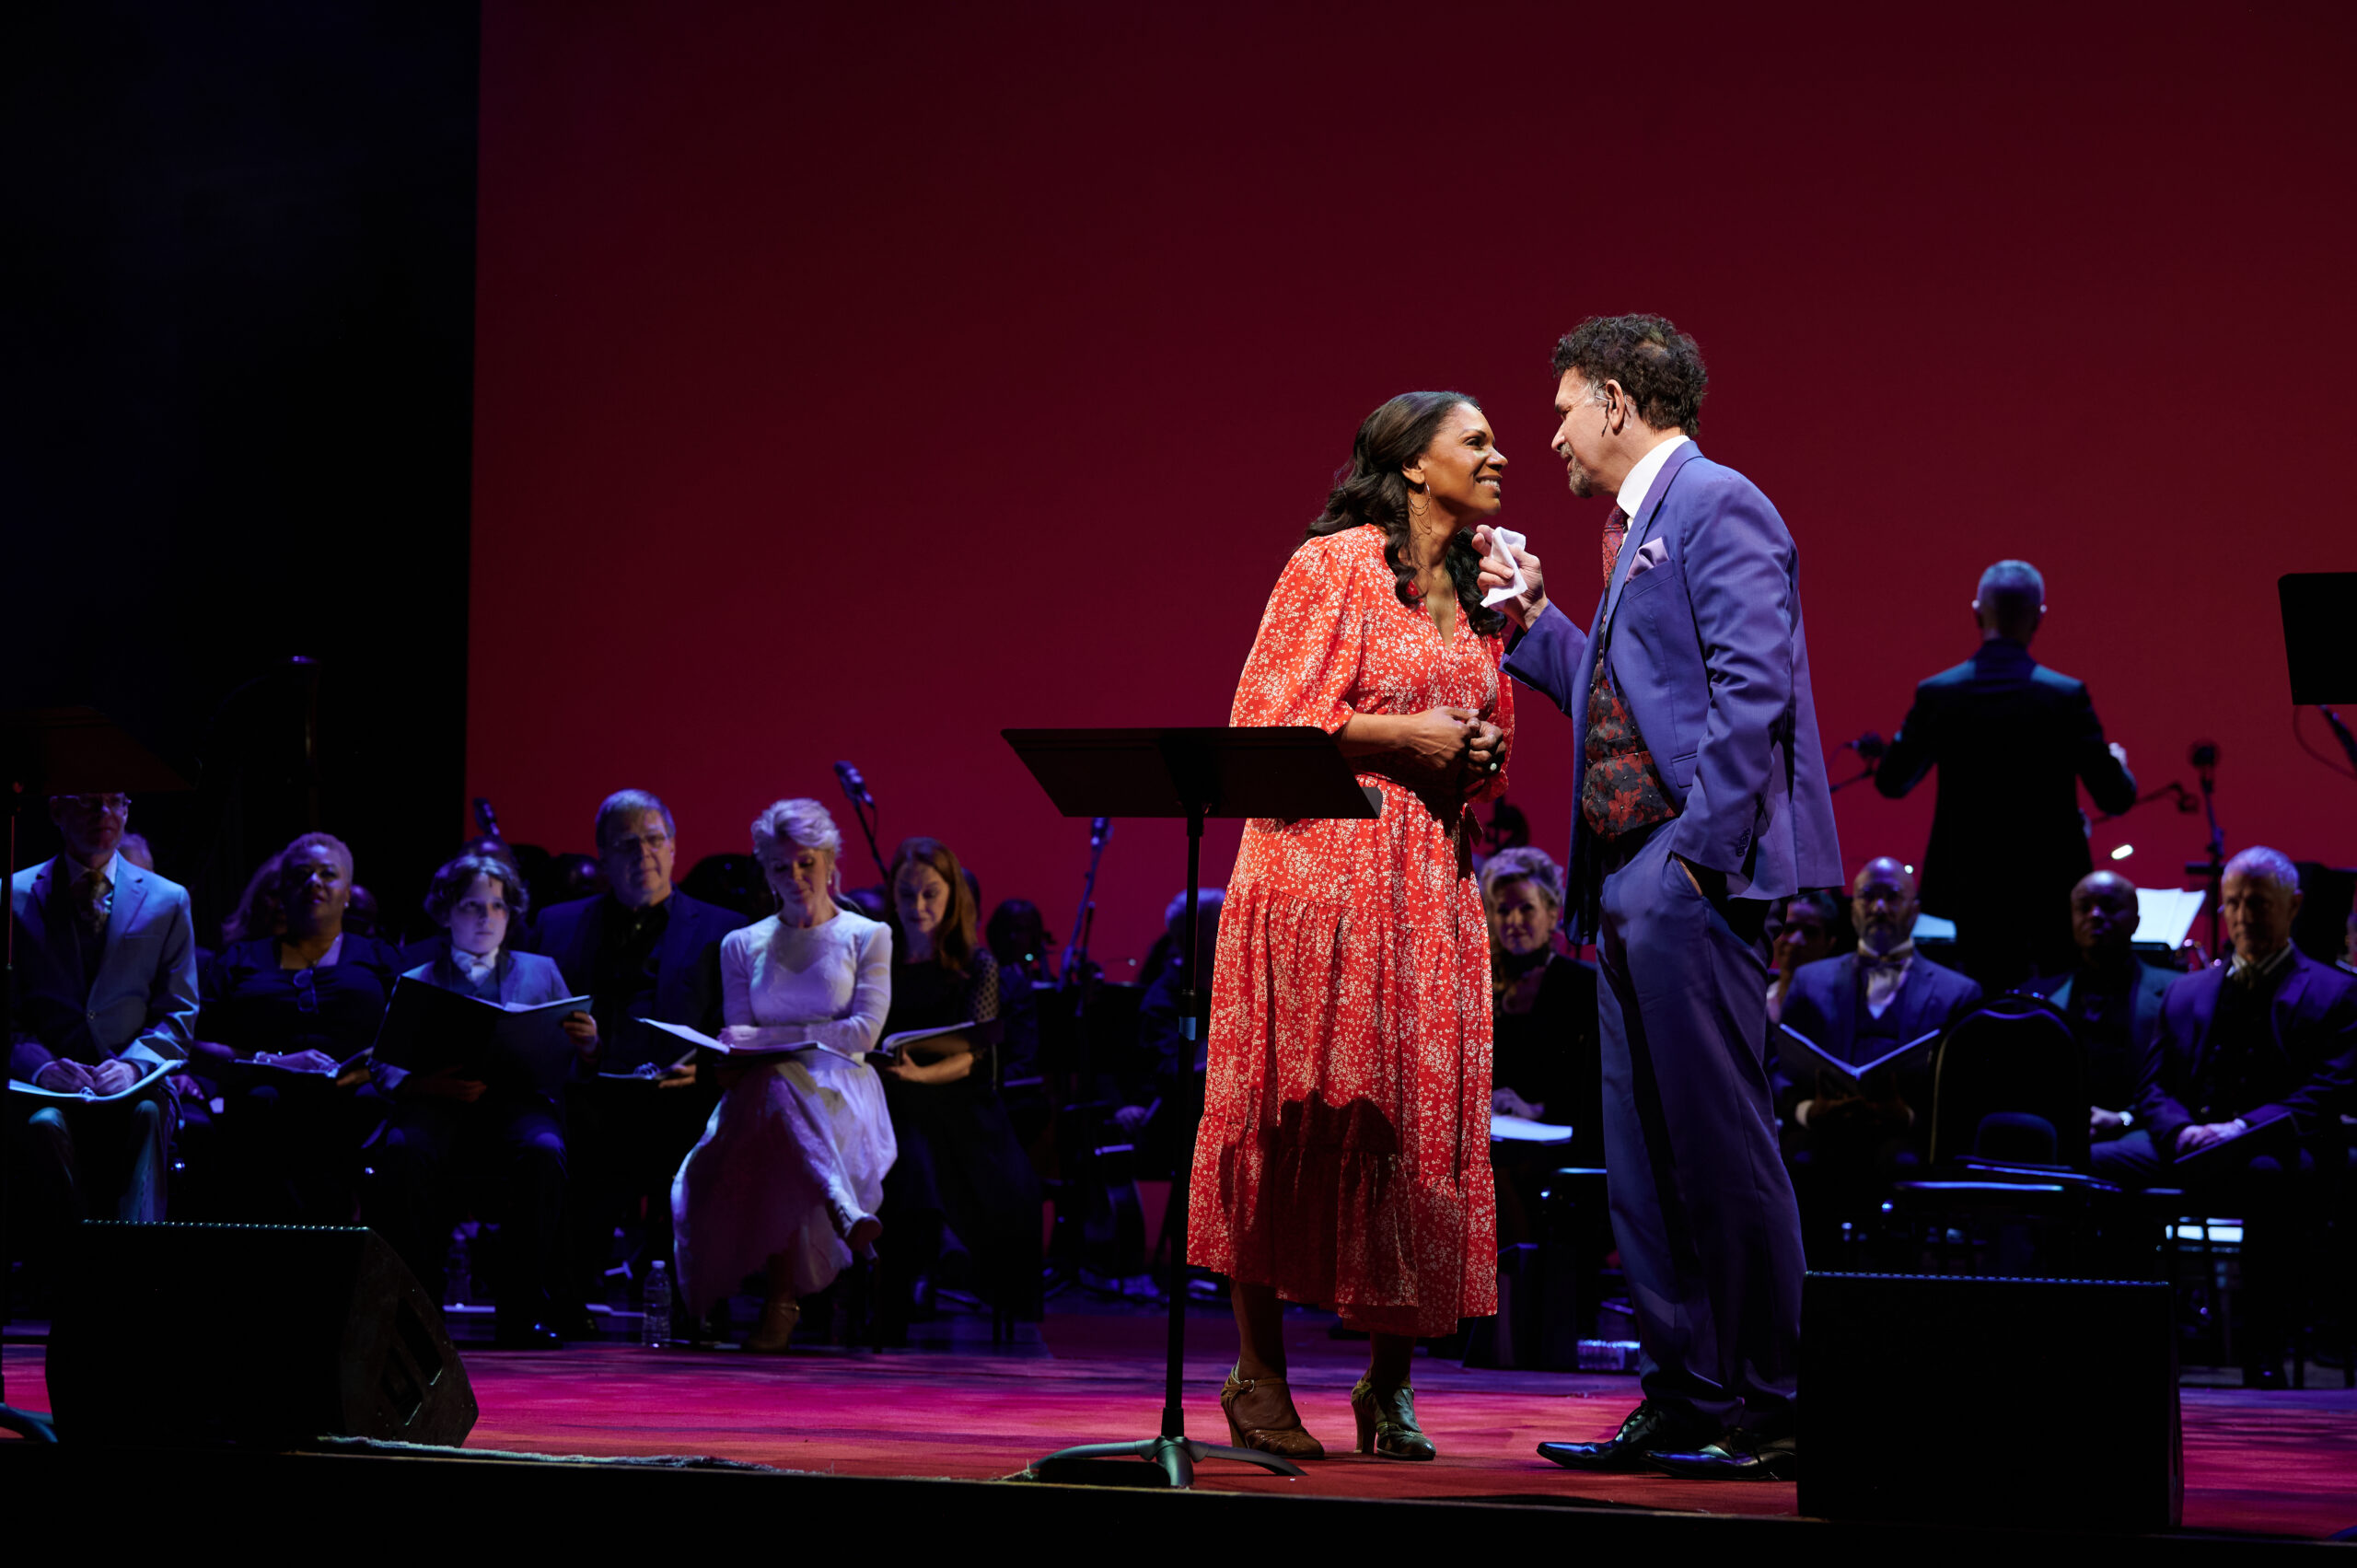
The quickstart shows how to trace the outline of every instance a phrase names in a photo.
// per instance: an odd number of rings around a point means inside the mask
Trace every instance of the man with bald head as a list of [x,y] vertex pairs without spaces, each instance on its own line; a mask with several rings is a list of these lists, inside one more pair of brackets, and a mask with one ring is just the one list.
[[2136,888],[2116,872],[2092,871],[2073,889],[2070,910],[2079,963],[2064,975],[2043,977],[2032,986],[2064,1012],[2084,1052],[2090,1107],[2090,1140],[2100,1143],[2131,1130],[2144,1056],[2157,1032],[2163,1000],[2177,974],[2141,963],[2131,946],[2140,922]]
[[[1916,953],[1911,935],[1919,911],[1914,876],[1900,861],[1886,855],[1870,861],[1852,882],[1852,913],[1860,938],[1854,951],[1800,967],[1784,1001],[1782,1023],[1833,1055],[1849,1061],[1872,1061],[1927,1034],[1942,1032],[1982,999],[1978,983]],[[1898,1167],[1921,1162],[1930,1130],[1931,1088],[1928,1051],[1856,1080],[1829,1065],[1809,1075],[1788,1072],[1778,1057],[1777,1100],[1808,1241],[1821,1245],[1864,1202],[1879,1197],[1878,1181]]]
[[2299,1220],[2344,1154],[2340,1117],[2357,1104],[2357,979],[2301,954],[2290,938],[2301,895],[2296,867],[2280,851],[2256,846],[2233,856],[2224,868],[2219,908],[2234,948],[2232,961],[2186,975],[2169,989],[2142,1069],[2133,1129],[2093,1151],[2096,1173],[2127,1185],[2182,1187],[2212,1214],[2235,1213],[2245,1217],[2243,1343],[2247,1386],[2280,1387],[2293,1282],[2290,1275]]
[[2077,789],[2082,780],[2097,808],[2116,815],[2134,803],[2137,788],[2121,747],[2108,745],[2084,683],[2038,664],[2027,651],[2046,610],[2043,578],[2029,563],[2007,559],[1985,571],[1971,607],[1981,642],[1972,659],[1920,682],[1911,709],[1874,774],[1879,793],[1894,800],[1910,793],[1935,766],[1941,776],[1923,876],[1923,908],[1956,923],[1959,964],[1987,988],[2001,989],[2072,967],[2076,957],[2064,913],[2071,887],[2093,867]]

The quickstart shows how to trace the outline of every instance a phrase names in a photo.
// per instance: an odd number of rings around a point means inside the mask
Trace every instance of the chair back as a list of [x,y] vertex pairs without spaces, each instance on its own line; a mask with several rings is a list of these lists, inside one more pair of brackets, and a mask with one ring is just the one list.
[[[2040,1120],[2052,1126],[2054,1153],[2049,1162],[2080,1171],[2089,1167],[2089,1121],[2084,1052],[2064,1015],[2045,998],[2010,993],[1987,1001],[1952,1025],[1934,1054],[1931,1160],[1935,1165],[1979,1152],[2017,1157],[2024,1135]],[[1978,1150],[1984,1126],[2007,1141],[2006,1150]]]

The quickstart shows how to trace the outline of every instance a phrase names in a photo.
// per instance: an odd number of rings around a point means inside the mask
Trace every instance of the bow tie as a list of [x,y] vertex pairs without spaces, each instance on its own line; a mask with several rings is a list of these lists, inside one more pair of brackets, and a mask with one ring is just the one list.
[[1896,972],[1903,969],[1915,954],[1911,940],[1881,955],[1863,947],[1858,951],[1857,961],[1861,971],[1869,974],[1887,971]]

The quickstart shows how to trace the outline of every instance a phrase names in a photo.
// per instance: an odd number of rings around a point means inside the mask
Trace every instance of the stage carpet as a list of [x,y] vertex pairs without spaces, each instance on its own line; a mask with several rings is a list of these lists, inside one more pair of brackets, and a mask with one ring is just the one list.
[[[707,1454],[796,1469],[857,1475],[987,1479],[1010,1476],[1064,1443],[1148,1437],[1158,1422],[1160,1321],[1155,1318],[1051,1314],[1032,1342],[1010,1353],[915,1351],[877,1355],[819,1349],[776,1359],[734,1352],[647,1351],[623,1344],[582,1345],[552,1355],[464,1350],[482,1413],[468,1447],[598,1456]],[[1295,1394],[1308,1423],[1336,1455],[1295,1481],[1213,1461],[1199,1475],[1204,1489],[1334,1496],[1476,1499],[1773,1515],[1796,1511],[1792,1484],[1688,1483],[1665,1478],[1574,1476],[1535,1457],[1539,1440],[1592,1438],[1612,1431],[1636,1397],[1633,1377],[1465,1370],[1449,1362],[1418,1360],[1419,1411],[1443,1454],[1435,1464],[1410,1465],[1353,1457],[1348,1393],[1364,1348],[1329,1340],[1314,1321],[1302,1327],[1291,1350]],[[2357,1392],[2186,1388],[2183,1395],[2187,1527],[2321,1538],[2357,1523]],[[1221,1324],[1195,1323],[1187,1411],[1190,1435],[1225,1442],[1215,1392],[1224,1371]],[[6,1350],[8,1398],[22,1408],[47,1409],[40,1346],[12,1343]],[[2051,1419],[2079,1419],[2099,1438],[2100,1412],[2072,1413],[2069,1389],[2057,1389]],[[1939,1444],[1937,1419],[1925,1422],[1925,1445]]]

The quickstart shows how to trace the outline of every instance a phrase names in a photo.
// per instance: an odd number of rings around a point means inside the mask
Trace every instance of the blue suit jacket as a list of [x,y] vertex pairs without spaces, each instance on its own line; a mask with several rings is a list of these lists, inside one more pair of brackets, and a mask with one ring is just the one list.
[[[2271,996],[2270,1040],[2252,1064],[2257,1104],[2217,1108],[2231,1115],[2280,1109],[2289,1112],[2293,1132],[2302,1143],[2322,1146],[2342,1132],[2337,1117],[2357,1108],[2357,978],[2294,951]],[[2186,1103],[2214,1045],[2210,1036],[2229,970],[2222,964],[2184,975],[2169,987],[2162,1002],[2160,1025],[2147,1050],[2136,1111],[2158,1148],[2170,1150],[2178,1130],[2194,1121],[2194,1108]]]
[[152,1066],[188,1056],[198,1005],[194,939],[190,898],[184,888],[117,856],[111,911],[96,973],[85,976],[67,911],[52,906],[52,891],[64,888],[56,859],[19,872],[11,878],[11,917],[16,928],[15,1039],[10,1042],[10,1076],[29,1081],[45,1063],[60,1056],[88,1063],[125,1055]]
[[[542,1005],[577,993],[567,986],[560,967],[553,959],[535,954],[501,949],[496,969],[501,1004],[526,1007]],[[448,990],[468,990],[450,960],[447,936],[440,938],[432,957],[401,975]],[[415,947],[403,949],[406,958]]]
[[[1795,971],[1782,1009],[1782,1022],[1818,1043],[1835,1051],[1855,1040],[1859,1030],[1861,1005],[1854,952],[1806,964]],[[1897,1039],[1902,1042],[1947,1028],[1982,1000],[1982,988],[1968,977],[1918,955],[1913,960],[1884,1018],[1891,1020]],[[1931,1104],[1929,1061],[1901,1075],[1898,1091],[1918,1112],[1918,1125],[1928,1132]],[[1816,1086],[1794,1081],[1784,1070],[1780,1054],[1771,1051],[1771,1058],[1780,1115],[1790,1121],[1797,1101],[1813,1097]]]
[[[1553,701],[1585,736],[1596,641],[1607,641],[1611,670],[1680,815],[1668,828],[1670,850],[1690,862],[1725,873],[1730,896],[1772,899],[1844,880],[1811,693],[1794,542],[1771,504],[1744,475],[1711,461],[1689,441],[1666,460],[1630,528],[1614,576],[1598,603],[1594,638],[1550,607],[1520,638],[1504,668]],[[1576,931],[1590,939],[1601,879],[1596,840],[1574,805],[1570,865]],[[1657,539],[1666,552],[1659,564],[1633,575],[1644,543]],[[1574,801],[1584,786],[1585,749],[1575,749]]]

